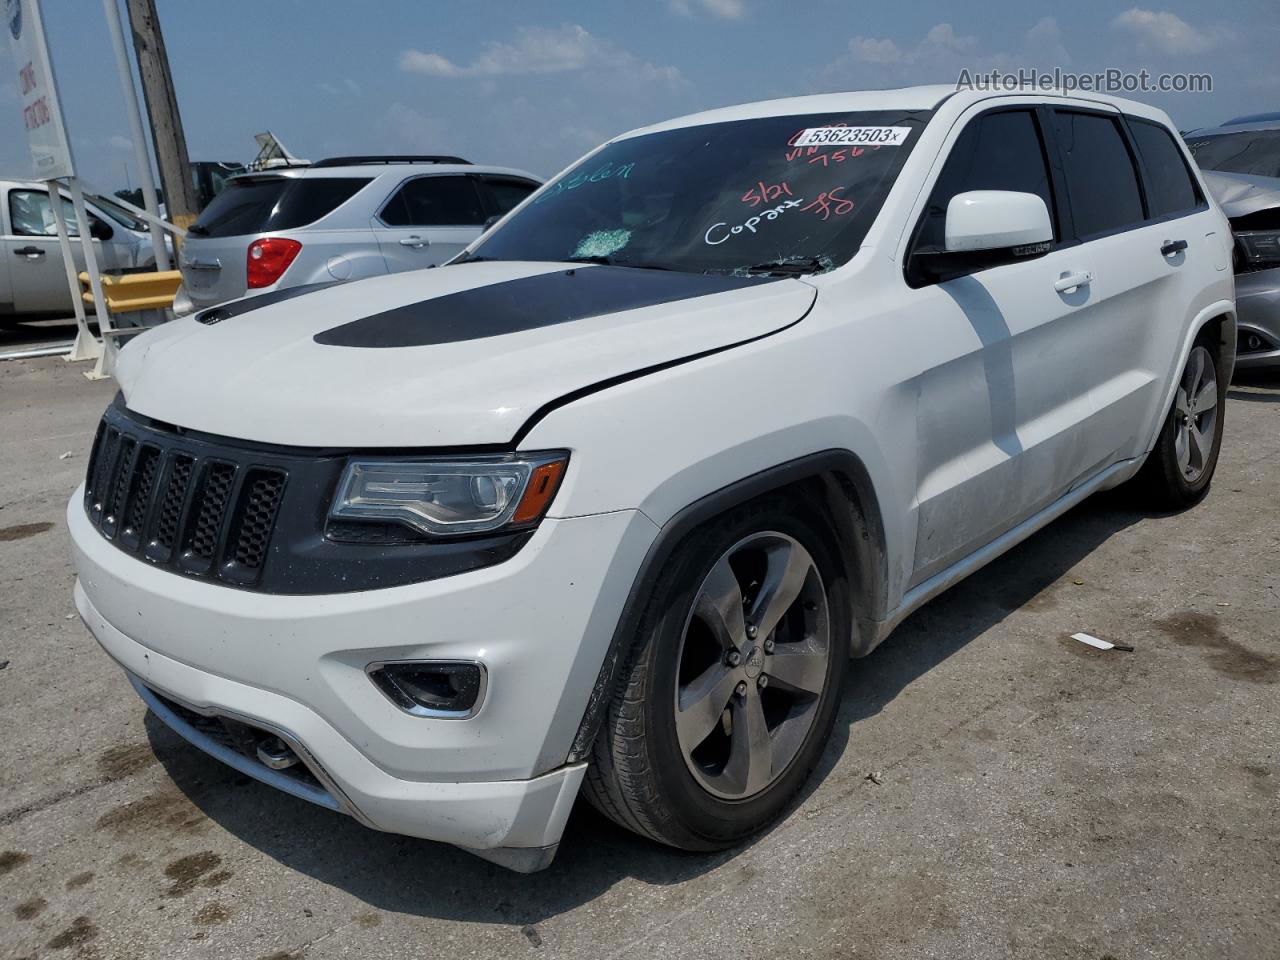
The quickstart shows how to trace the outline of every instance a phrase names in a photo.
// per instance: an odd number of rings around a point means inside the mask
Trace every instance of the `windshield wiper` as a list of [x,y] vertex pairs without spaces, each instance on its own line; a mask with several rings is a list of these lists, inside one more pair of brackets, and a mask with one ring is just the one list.
[[831,269],[832,265],[830,258],[823,256],[795,256],[746,267],[742,272],[751,275],[758,275],[796,276],[814,273],[820,273]]
[[625,267],[637,269],[672,271],[676,268],[659,264],[636,261],[621,260],[605,255],[566,257],[562,262],[578,264],[590,264]]

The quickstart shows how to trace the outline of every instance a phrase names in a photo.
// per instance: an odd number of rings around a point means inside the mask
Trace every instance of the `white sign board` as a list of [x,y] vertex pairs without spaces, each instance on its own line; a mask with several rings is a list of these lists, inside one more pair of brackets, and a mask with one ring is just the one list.
[[26,131],[36,177],[43,180],[74,176],[73,160],[67,139],[39,8],[39,0],[4,0],[4,29],[9,36],[14,60],[18,70],[17,82],[24,126]]

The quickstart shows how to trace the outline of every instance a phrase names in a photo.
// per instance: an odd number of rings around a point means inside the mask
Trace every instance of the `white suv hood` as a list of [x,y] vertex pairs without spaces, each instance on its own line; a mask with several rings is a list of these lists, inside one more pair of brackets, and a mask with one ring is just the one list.
[[569,393],[625,375],[762,336],[796,322],[808,311],[817,292],[795,279],[763,281],[608,267],[512,262],[479,262],[365,280],[258,305],[252,298],[166,324],[138,337],[120,355],[116,374],[130,410],[181,427],[234,438],[284,445],[332,447],[431,447],[509,443],[535,411]]

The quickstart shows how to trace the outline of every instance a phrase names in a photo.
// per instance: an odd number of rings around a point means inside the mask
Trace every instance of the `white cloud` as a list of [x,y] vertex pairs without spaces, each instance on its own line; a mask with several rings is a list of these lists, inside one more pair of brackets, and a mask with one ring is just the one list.
[[1203,30],[1194,27],[1171,12],[1132,8],[1117,16],[1112,22],[1112,28],[1132,34],[1142,47],[1168,54],[1188,54],[1201,53],[1215,47],[1223,37],[1221,30]]
[[885,38],[873,38],[855,37],[849,41],[848,46],[850,53],[856,60],[867,63],[889,64],[901,62],[904,54],[893,40]]
[[746,13],[745,0],[669,0],[669,6],[673,12],[683,16],[693,16],[695,6],[714,18],[730,21],[735,21],[743,19]]
[[977,47],[977,37],[957,34],[951,23],[939,23],[930,29],[923,40],[913,47],[905,50],[891,39],[856,36],[847,43],[849,54],[844,59],[860,63],[885,65],[890,64],[908,65],[935,62],[940,55],[968,54]]
[[641,95],[652,103],[655,89],[676,94],[689,86],[678,68],[644,61],[608,40],[595,36],[579,25],[568,24],[554,29],[529,27],[520,29],[510,42],[492,42],[470,63],[457,63],[438,53],[408,50],[401,55],[400,69],[405,72],[449,79],[469,78],[479,80],[477,92],[490,97],[496,93],[499,78],[515,76],[546,77],[570,73],[581,75],[573,81],[585,90],[608,91],[614,95]]
[[400,69],[405,72],[452,78],[531,75],[560,73],[580,70],[590,65],[620,59],[629,59],[632,65],[678,74],[674,67],[656,68],[652,65],[639,63],[631,54],[592,34],[580,25],[567,24],[557,28],[527,27],[519,29],[512,42],[491,42],[481,54],[468,64],[459,64],[438,53],[410,49],[403,52],[400,59]]
[[108,142],[113,149],[122,150],[133,150],[133,141],[129,138],[118,134],[114,134],[109,137]]

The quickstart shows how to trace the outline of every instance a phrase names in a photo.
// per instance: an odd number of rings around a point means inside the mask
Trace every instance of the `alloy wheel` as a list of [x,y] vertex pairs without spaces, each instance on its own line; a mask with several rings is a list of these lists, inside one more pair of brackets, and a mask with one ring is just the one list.
[[797,540],[781,532],[757,532],[730,548],[715,563],[700,586],[684,627],[680,646],[675,701],[675,730],[681,753],[695,780],[712,795],[727,800],[743,800],[760,793],[777,780],[798,754],[815,719],[826,681],[831,650],[828,602],[822,577],[811,555]]
[[1202,477],[1211,457],[1217,425],[1218,384],[1212,355],[1206,347],[1198,345],[1192,350],[1178,387],[1175,400],[1175,454],[1178,467],[1184,482],[1194,484]]

